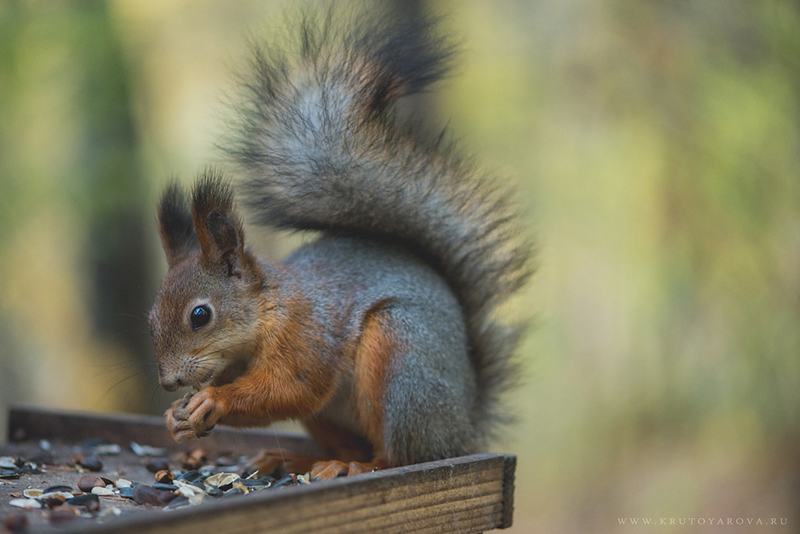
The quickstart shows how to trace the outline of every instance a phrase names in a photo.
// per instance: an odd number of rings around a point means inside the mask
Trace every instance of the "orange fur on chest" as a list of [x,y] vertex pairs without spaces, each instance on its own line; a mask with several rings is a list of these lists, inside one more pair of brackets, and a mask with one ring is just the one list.
[[[264,319],[260,325],[255,353],[247,371],[233,383],[219,387],[219,395],[227,403],[230,423],[260,421],[265,424],[288,418],[301,418],[321,410],[337,387],[336,377],[342,363],[341,358],[327,361],[320,357],[324,341],[322,328],[313,321],[309,304],[302,297],[290,294],[278,311],[263,313]],[[264,296],[263,309],[273,308]]]
[[[384,407],[385,391],[392,361],[401,346],[391,327],[391,320],[384,310],[389,301],[380,303],[365,315],[359,338],[335,347],[325,347],[325,332],[314,322],[309,303],[299,296],[285,300],[280,311],[286,315],[275,314],[261,324],[262,334],[256,348],[255,358],[247,372],[232,383],[218,388],[220,399],[227,405],[225,424],[249,426],[258,421],[266,424],[287,418],[300,418],[325,448],[338,452],[340,456],[363,461],[368,456],[382,456],[384,451],[385,412]],[[340,386],[342,374],[352,368],[352,389],[349,396],[361,434],[370,446],[353,442],[358,436],[344,437],[348,430],[335,431],[331,422],[317,417]],[[328,357],[320,357],[324,350]]]

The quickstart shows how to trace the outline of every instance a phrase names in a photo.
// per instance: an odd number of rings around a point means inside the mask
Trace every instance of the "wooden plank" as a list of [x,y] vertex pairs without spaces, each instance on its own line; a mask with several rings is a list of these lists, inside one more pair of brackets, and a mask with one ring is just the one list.
[[264,532],[284,534],[315,532],[323,534],[430,531],[447,532],[478,532],[503,527],[503,484],[505,460],[501,454],[479,454],[464,457],[385,470],[348,478],[342,478],[271,492],[264,492],[226,501],[216,501],[197,508],[183,508],[157,517],[153,514],[110,521],[104,525],[84,525],[81,531],[90,534],[108,533],[131,534],[145,530],[153,534],[189,534],[225,532],[229,534]]
[[17,406],[10,409],[8,423],[8,441],[48,439],[77,442],[90,438],[101,438],[124,446],[133,441],[138,443],[167,448],[171,451],[185,450],[201,443],[204,448],[219,451],[255,452],[263,448],[292,450],[297,454],[320,457],[324,454],[312,439],[301,434],[259,429],[242,430],[219,426],[200,442],[177,444],[166,428],[163,417],[117,413],[113,414],[75,411],[52,411],[39,408]]
[[512,455],[505,455],[504,460],[503,500],[503,509],[502,528],[509,528],[513,522],[515,480],[516,460],[516,456]]
[[[188,507],[168,512],[153,510],[139,512],[108,520],[103,524],[91,522],[55,527],[46,526],[33,531],[42,533],[131,534],[144,531],[155,534],[252,533],[296,534],[307,532],[328,534],[385,532],[390,534],[405,532],[478,532],[511,526],[516,457],[493,454],[478,454],[464,457],[390,469],[306,485],[266,491],[227,500],[214,500],[197,507]],[[173,442],[160,417],[74,412],[54,412],[33,408],[13,408],[9,418],[9,438],[44,439],[78,442],[91,437],[99,437],[121,444],[131,441],[176,449],[182,448]],[[206,448],[251,451],[280,444],[284,450],[305,454],[318,454],[315,444],[304,436],[260,430],[245,431],[220,428],[203,441]]]

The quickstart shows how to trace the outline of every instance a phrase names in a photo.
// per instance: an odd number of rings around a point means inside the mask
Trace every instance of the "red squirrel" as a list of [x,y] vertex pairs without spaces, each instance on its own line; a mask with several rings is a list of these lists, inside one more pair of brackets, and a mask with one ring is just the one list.
[[[288,418],[299,420],[331,459],[309,466],[314,478],[326,478],[474,453],[484,448],[504,416],[497,397],[514,378],[513,354],[522,328],[497,322],[492,312],[528,280],[530,254],[507,191],[441,137],[432,139],[418,124],[399,115],[395,103],[402,97],[422,91],[445,74],[454,50],[439,37],[431,21],[410,23],[371,15],[343,18],[306,15],[296,31],[296,50],[256,45],[233,140],[227,148],[241,171],[236,186],[213,169],[202,172],[189,196],[174,182],[165,189],[158,207],[159,232],[169,268],[149,316],[160,382],[167,391],[190,386],[197,391],[189,401],[177,400],[166,413],[166,424],[176,440],[204,437],[217,424],[239,427],[263,426]],[[245,244],[244,226],[234,201],[235,191],[258,223],[276,228],[317,232],[317,238],[275,264],[257,258]]]

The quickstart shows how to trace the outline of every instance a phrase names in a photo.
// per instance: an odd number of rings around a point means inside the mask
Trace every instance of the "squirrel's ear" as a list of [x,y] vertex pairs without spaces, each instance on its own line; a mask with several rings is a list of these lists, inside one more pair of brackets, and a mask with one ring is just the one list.
[[199,246],[192,219],[187,203],[186,195],[177,182],[171,181],[165,189],[158,206],[158,221],[159,233],[168,264],[170,268],[181,261],[190,253],[198,248]]
[[244,246],[244,234],[241,221],[234,211],[233,206],[233,190],[229,183],[224,180],[220,173],[208,169],[198,181],[193,190],[192,201],[192,215],[201,250],[203,262],[213,264],[226,263],[230,274],[236,268]]

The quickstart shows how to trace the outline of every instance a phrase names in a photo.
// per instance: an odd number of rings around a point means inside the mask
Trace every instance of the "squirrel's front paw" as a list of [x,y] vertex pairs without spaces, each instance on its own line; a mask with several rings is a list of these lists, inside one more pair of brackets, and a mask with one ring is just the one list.
[[187,439],[198,438],[208,435],[225,412],[223,404],[216,399],[214,393],[214,388],[208,387],[199,392],[189,399],[180,399],[174,402],[170,409],[165,414],[167,427],[176,441],[182,441]]

